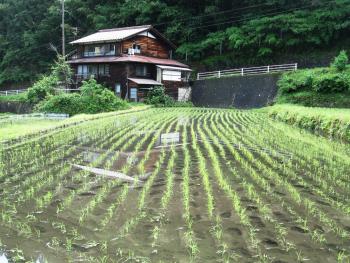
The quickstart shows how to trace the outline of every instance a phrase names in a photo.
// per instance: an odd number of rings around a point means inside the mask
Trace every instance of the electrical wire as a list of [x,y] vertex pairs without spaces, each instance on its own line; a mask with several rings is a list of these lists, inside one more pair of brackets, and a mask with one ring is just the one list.
[[194,16],[190,18],[182,19],[174,21],[165,22],[153,24],[154,26],[161,25],[170,24],[175,22],[179,22],[191,20],[203,17],[211,16],[216,15],[223,14],[231,12],[244,10],[247,9],[259,7],[269,5],[269,6],[272,4],[266,3],[263,4],[253,5],[240,8],[230,9],[232,10],[227,10],[223,11],[215,12],[208,14],[196,16]]
[[306,9],[311,7],[315,7],[326,6],[332,3],[337,3],[334,1],[330,1],[325,3],[317,5],[311,5],[295,8],[282,11],[278,12],[274,12],[263,14],[262,14],[258,16],[247,18],[245,18],[223,22],[210,24],[198,26],[196,27],[189,27],[187,28],[194,29],[204,28],[208,27],[220,25],[237,22],[249,21],[254,20],[260,18],[267,17],[271,15],[277,15],[291,12]]

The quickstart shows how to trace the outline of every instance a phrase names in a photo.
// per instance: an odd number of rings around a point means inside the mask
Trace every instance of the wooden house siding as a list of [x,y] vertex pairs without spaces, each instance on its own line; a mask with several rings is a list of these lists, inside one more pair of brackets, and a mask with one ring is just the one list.
[[169,58],[170,48],[167,44],[162,41],[158,39],[154,39],[146,36],[135,36],[135,37],[125,40],[122,43],[122,52],[127,55],[129,47],[130,48],[132,48],[132,45],[135,43],[141,46],[141,54],[139,55],[154,57],[167,59]]

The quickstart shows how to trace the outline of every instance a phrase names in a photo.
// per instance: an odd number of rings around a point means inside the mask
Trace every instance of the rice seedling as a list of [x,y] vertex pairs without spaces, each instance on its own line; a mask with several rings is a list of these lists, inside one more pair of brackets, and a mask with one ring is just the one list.
[[[130,112],[124,115],[107,114],[75,125],[64,127],[11,143],[0,149],[0,246],[11,262],[36,260],[35,251],[41,251],[48,262],[174,262],[270,262],[277,259],[286,262],[349,262],[350,180],[349,168],[350,152],[347,144],[327,140],[271,120],[263,113],[252,111],[188,108],[154,108],[139,112]],[[70,164],[80,164],[112,171],[119,171],[138,179],[140,183],[123,183],[117,180],[107,179],[84,170],[78,170]],[[158,142],[163,133],[179,133],[178,141],[165,145]]]
[[[154,181],[159,173],[162,165],[165,160],[166,154],[165,148],[163,148],[155,165],[156,167],[144,185],[142,190],[139,196],[138,203],[138,214],[134,217],[133,217],[124,224],[119,232],[118,236],[113,239],[118,239],[126,236],[130,232],[131,228],[133,228],[137,225],[140,220],[146,217],[146,213],[144,211],[146,198]],[[171,195],[172,177],[172,170],[176,156],[176,153],[173,146],[172,146],[168,165],[166,170],[168,179],[167,184],[167,190],[165,194],[161,200],[161,204],[163,205],[162,210],[165,209]],[[152,142],[149,145],[148,150],[143,159],[148,158],[149,153],[158,137],[161,133],[162,129],[153,138]],[[158,237],[160,227],[152,230],[152,234],[154,237]],[[172,124],[166,128],[165,133],[169,133],[172,127]],[[164,215],[161,211],[159,218],[163,218]],[[151,243],[155,246],[156,239]],[[176,125],[175,130],[177,131],[179,125]]]
[[[162,125],[153,125],[153,127],[157,128],[158,126],[161,126],[160,127],[159,131],[154,134],[151,141],[148,145],[146,149],[146,151],[142,159],[137,167],[138,172],[142,172],[143,173],[135,177],[136,180],[138,180],[138,177],[144,175],[144,170],[143,166],[149,157],[150,153],[151,150],[158,139],[159,136],[163,128],[168,124],[170,128],[173,122],[169,121],[169,122],[170,123],[166,122]],[[131,156],[131,159],[137,153],[145,142],[150,138],[151,134],[147,134],[149,135],[144,136],[144,138],[137,143],[135,147]],[[127,197],[127,195],[130,188],[128,184],[125,184],[122,189],[121,191],[121,195],[117,198],[120,205]],[[114,212],[113,212],[118,204],[116,201],[116,203],[109,207],[108,216],[103,220],[102,224],[105,225],[108,223],[109,219],[113,216]],[[122,168],[123,174],[127,174],[133,164],[132,163],[128,163]],[[103,196],[108,195],[108,191],[106,191],[102,194]],[[106,167],[109,168],[109,166]]]

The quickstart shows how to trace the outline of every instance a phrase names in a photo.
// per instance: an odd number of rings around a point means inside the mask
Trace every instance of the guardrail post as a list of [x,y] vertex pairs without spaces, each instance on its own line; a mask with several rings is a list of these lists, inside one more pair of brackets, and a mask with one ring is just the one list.
[[295,63],[295,70],[297,70],[297,64],[299,63]]
[[221,78],[221,71],[218,71],[218,78]]
[[244,74],[244,68],[241,68],[241,76],[245,75]]
[[17,96],[19,94],[19,90],[17,90],[16,92]]
[[198,72],[197,74],[197,80],[201,79],[200,78],[200,74]]
[[270,66],[268,64],[267,69],[267,73],[271,72],[270,71]]
[[8,91],[6,91],[5,94],[5,96],[8,96]]

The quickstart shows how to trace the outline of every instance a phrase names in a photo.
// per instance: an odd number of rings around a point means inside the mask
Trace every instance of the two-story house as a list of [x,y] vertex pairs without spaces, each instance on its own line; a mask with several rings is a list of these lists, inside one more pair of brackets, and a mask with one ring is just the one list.
[[184,64],[172,59],[172,56],[175,46],[159,32],[149,24],[144,26],[138,26],[101,30],[95,33],[76,40],[70,43],[77,46],[76,52],[68,61],[74,70],[76,86],[80,86],[81,81],[92,77],[114,90],[117,95],[123,98],[135,101],[139,101],[143,99],[149,90],[156,86],[164,85],[166,93],[177,99],[179,95],[179,88],[185,89],[188,88],[188,80],[191,71],[188,66]]

